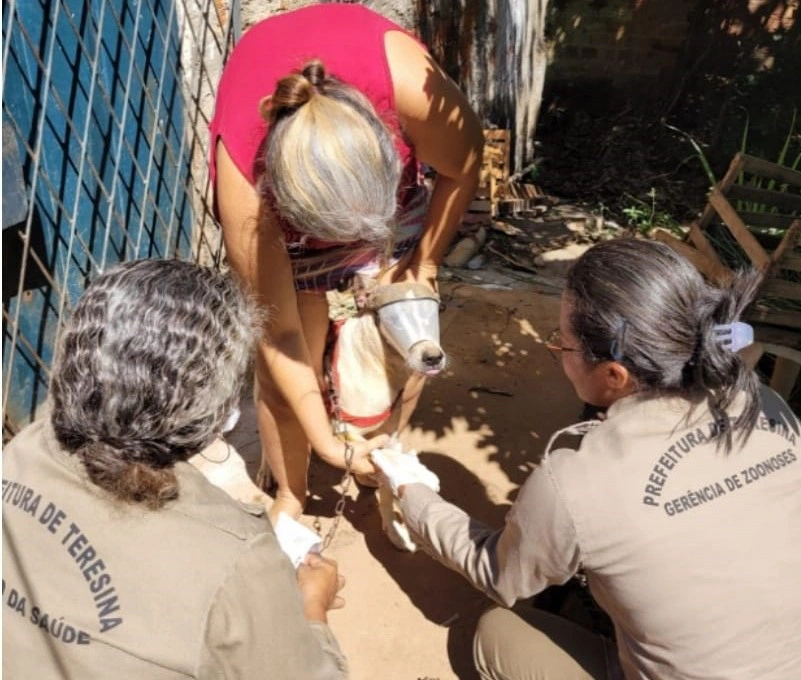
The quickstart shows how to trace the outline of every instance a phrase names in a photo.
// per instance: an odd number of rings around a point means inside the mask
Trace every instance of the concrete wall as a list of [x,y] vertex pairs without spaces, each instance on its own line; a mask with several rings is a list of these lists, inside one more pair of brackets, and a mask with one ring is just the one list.
[[801,27],[797,3],[783,0],[565,0],[552,0],[548,23],[550,52],[544,105],[565,111],[583,111],[596,116],[625,108],[651,120],[664,119],[690,133],[705,144],[708,153],[724,164],[739,147],[743,133],[747,127],[749,153],[776,158],[792,124],[793,110],[799,107],[798,73],[801,68]]
[[[258,21],[271,15],[317,3],[318,0],[240,0],[242,5],[242,13],[243,25],[247,27]],[[414,0],[365,0],[359,3],[375,10],[410,30],[414,30],[417,24],[417,8]],[[229,0],[226,4],[231,4]]]

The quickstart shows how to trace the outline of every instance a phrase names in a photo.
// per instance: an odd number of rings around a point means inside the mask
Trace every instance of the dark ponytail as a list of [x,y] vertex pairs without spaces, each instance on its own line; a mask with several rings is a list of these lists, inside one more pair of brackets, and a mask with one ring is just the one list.
[[[732,447],[732,430],[739,432],[742,439],[746,438],[753,428],[760,410],[758,377],[754,371],[747,367],[739,355],[724,346],[714,326],[731,323],[739,319],[747,306],[754,298],[762,279],[762,275],[755,271],[737,273],[727,284],[720,287],[705,284],[705,300],[701,302],[701,310],[698,320],[698,334],[699,340],[696,361],[688,363],[687,387],[691,390],[697,386],[706,392],[708,406],[716,421],[728,423],[722,432],[727,452]],[[730,428],[727,413],[740,391],[748,395],[746,406]]]
[[141,503],[151,509],[159,509],[168,501],[178,497],[178,484],[173,466],[156,466],[146,461],[152,456],[137,456],[129,447],[122,453],[118,447],[101,442],[89,442],[77,449],[75,453],[82,462],[91,481],[101,488],[109,492],[116,498],[126,502]]
[[[759,380],[738,355],[724,347],[713,327],[737,321],[755,296],[762,277],[755,271],[735,274],[729,283],[719,287],[707,283],[691,263],[663,243],[634,239],[614,239],[594,246],[575,262],[568,274],[566,289],[573,305],[571,327],[582,346],[586,360],[592,361],[615,360],[623,364],[637,382],[639,392],[683,397],[692,402],[705,400],[716,421],[725,421],[727,426],[715,428],[727,452],[732,447],[732,430],[738,431],[741,439],[746,439],[754,427],[760,409]],[[727,412],[740,392],[746,394],[746,407],[729,428]]]

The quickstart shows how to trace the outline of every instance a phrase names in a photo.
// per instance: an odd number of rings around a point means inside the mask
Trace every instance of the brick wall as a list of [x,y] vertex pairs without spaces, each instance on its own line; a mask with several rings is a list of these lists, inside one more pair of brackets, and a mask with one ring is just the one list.
[[689,28],[688,17],[698,0],[552,0],[549,27],[551,54],[547,78],[553,84],[565,81],[605,80],[615,86],[625,86],[633,81],[657,84],[672,76],[680,59]]

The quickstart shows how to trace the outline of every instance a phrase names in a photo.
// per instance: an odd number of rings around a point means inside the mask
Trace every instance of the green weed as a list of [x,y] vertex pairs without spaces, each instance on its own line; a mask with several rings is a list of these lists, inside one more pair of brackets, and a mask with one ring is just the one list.
[[657,209],[657,190],[652,186],[645,196],[650,200],[646,201],[627,193],[623,195],[631,202],[620,211],[626,216],[630,227],[641,233],[646,234],[656,227],[662,227],[678,234],[682,232],[679,225],[669,212]]

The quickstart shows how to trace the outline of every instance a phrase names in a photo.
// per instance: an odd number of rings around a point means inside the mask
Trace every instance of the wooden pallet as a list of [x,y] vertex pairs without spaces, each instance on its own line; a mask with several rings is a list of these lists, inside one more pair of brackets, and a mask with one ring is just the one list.
[[505,195],[510,176],[510,164],[511,132],[507,129],[484,129],[484,149],[481,169],[479,176],[479,185],[476,192],[476,199],[471,206],[471,211],[489,212],[492,218],[498,214],[498,204]]
[[[510,174],[510,162],[511,132],[506,129],[484,129],[485,141],[483,159],[476,196],[469,209],[473,216],[482,214],[494,217],[500,214],[509,215],[531,209],[542,194],[535,185],[513,181]],[[472,220],[469,214],[468,221]]]
[[665,232],[658,232],[653,235],[690,259],[708,279],[723,283],[732,275],[732,270],[716,248],[709,236],[716,217],[721,221],[748,259],[752,266],[766,275],[755,303],[745,317],[754,326],[756,338],[769,353],[775,354],[777,358],[771,384],[786,397],[797,380],[801,366],[801,172],[749,155],[739,153],[734,156],[724,177],[710,190],[707,203],[699,217],[691,225],[686,239],[682,241]]

